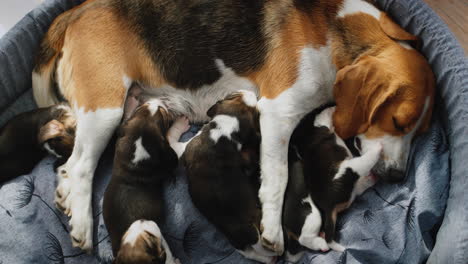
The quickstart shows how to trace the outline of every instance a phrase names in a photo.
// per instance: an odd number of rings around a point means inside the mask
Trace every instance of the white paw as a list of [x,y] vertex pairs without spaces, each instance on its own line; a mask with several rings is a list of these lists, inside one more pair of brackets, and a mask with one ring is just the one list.
[[85,251],[89,253],[92,251],[93,247],[92,241],[93,239],[93,220],[91,204],[90,194],[80,194],[72,190],[68,200],[70,203],[69,205],[71,209],[70,212],[71,219],[70,220],[70,224],[71,230],[70,234],[73,246],[78,247]]
[[65,168],[64,164],[57,169],[57,173],[58,183],[55,193],[55,197],[54,201],[57,208],[61,210],[62,210],[67,216],[69,212],[69,208],[66,201],[70,193],[71,186],[70,179]]
[[277,225],[279,226],[271,226],[267,229],[268,226],[264,226],[265,228],[261,236],[261,238],[262,246],[266,249],[270,251],[274,252],[278,255],[282,255],[284,251],[284,240],[281,225]]
[[334,241],[333,241],[328,244],[329,248],[335,251],[339,252],[343,252],[347,249],[345,247],[338,243]]
[[175,120],[172,126],[178,133],[178,137],[179,137],[190,129],[190,125],[189,120],[186,116],[181,116]]
[[325,239],[321,237],[317,236],[301,236],[299,240],[299,243],[305,247],[313,250],[318,251],[326,252],[330,249]]

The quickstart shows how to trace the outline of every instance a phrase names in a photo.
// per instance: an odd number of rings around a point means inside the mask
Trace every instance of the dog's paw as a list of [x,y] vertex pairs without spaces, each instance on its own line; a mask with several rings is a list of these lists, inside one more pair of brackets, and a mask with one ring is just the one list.
[[275,227],[271,229],[265,229],[262,234],[261,237],[262,246],[267,250],[274,252],[278,255],[282,255],[284,251],[284,242],[282,228],[279,227]]
[[190,125],[189,120],[186,116],[181,116],[175,120],[173,124],[173,127],[179,134],[180,132],[179,136],[186,132],[190,129]]
[[71,193],[70,200],[70,212],[71,217],[70,222],[71,230],[70,234],[73,246],[78,247],[87,252],[87,253],[91,253],[93,246],[92,242],[93,228],[93,220],[91,206],[91,201],[85,197],[80,197]]
[[55,192],[55,196],[54,200],[56,207],[66,214],[67,216],[69,213],[69,207],[67,201],[71,188],[70,178],[69,178],[66,170],[64,165],[63,165],[57,169],[58,183],[58,185]]
[[319,236],[301,236],[299,239],[299,243],[303,246],[312,250],[326,252],[330,249],[325,239]]
[[328,244],[329,248],[335,251],[339,252],[343,252],[347,249],[345,247],[338,243],[334,241],[333,241],[329,243]]

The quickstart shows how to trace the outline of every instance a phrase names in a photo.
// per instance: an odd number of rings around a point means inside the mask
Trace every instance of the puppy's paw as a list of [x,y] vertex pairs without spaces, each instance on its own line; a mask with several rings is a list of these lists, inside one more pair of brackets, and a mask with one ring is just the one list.
[[334,241],[333,241],[329,243],[328,244],[329,248],[335,251],[339,252],[343,252],[347,249],[345,247],[338,243]]
[[190,129],[190,125],[188,117],[184,116],[181,116],[174,121],[173,125],[174,129],[178,131],[180,134],[179,136],[186,132]]
[[277,254],[278,255],[282,255],[284,251],[284,242],[282,228],[275,227],[270,229],[265,229],[262,234],[261,241],[262,245],[265,249],[273,252]]
[[312,250],[326,252],[330,249],[325,239],[319,236],[301,236],[299,239],[299,243],[303,246]]

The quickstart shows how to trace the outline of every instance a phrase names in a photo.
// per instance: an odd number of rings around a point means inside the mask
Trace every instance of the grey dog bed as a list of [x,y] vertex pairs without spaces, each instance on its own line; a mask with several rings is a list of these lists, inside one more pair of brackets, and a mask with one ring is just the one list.
[[[420,136],[413,142],[406,180],[399,184],[378,184],[356,200],[352,207],[339,218],[338,229],[338,241],[348,249],[343,253],[308,253],[299,263],[419,263],[427,260],[431,263],[468,263],[468,175],[468,167],[465,163],[468,157],[468,61],[453,35],[434,12],[420,0],[377,0],[380,7],[411,32],[421,37],[423,41],[422,51],[430,62],[437,77],[437,100],[432,124],[428,132]],[[107,151],[102,158],[94,180],[95,253],[91,256],[71,247],[67,218],[53,206],[53,197],[56,181],[52,168],[53,158],[49,157],[38,164],[31,174],[22,176],[0,186],[0,263],[109,263],[112,259],[109,240],[102,219],[101,211],[102,195],[110,176],[112,159],[111,153]],[[40,40],[50,24],[57,15],[81,2],[80,0],[47,1],[31,12],[0,40],[0,125],[17,113],[35,108],[31,91],[31,75],[34,55],[38,48]],[[167,216],[162,226],[163,232],[175,255],[184,263],[254,263],[242,258],[228,243],[225,238],[210,225],[191,204],[183,168],[179,168],[176,179],[167,183],[165,190]],[[193,128],[185,137],[191,137],[197,128]]]

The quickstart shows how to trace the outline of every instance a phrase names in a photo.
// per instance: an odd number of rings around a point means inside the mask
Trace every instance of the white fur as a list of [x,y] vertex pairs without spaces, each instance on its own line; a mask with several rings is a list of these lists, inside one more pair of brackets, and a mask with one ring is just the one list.
[[135,148],[134,157],[132,161],[133,165],[137,165],[140,161],[148,159],[151,157],[142,144],[142,139],[140,136],[135,142]]
[[181,157],[184,152],[188,142],[179,142],[180,138],[182,134],[189,130],[190,126],[188,118],[184,117],[181,117],[177,119],[169,129],[167,135],[167,139],[171,147],[176,153],[179,158]]
[[275,244],[276,253],[282,253],[284,249],[283,235],[281,225],[281,216],[283,204],[283,199],[288,179],[288,171],[287,167],[289,138],[300,120],[307,113],[332,99],[332,89],[336,74],[336,70],[330,59],[331,55],[330,47],[326,46],[318,49],[307,47],[301,51],[298,67],[298,77],[293,86],[286,90],[274,99],[262,98],[258,101],[257,107],[260,112],[260,124],[262,137],[261,152],[261,186],[259,192],[259,197],[262,204],[262,224],[264,229],[261,237]]
[[150,110],[151,115],[155,115],[156,113],[159,109],[159,107],[166,108],[164,104],[161,100],[157,99],[152,99],[144,103],[147,105],[149,112]]
[[122,244],[129,244],[133,247],[137,240],[140,235],[145,232],[149,232],[156,237],[160,238],[163,247],[166,253],[166,264],[174,264],[178,261],[174,259],[170,249],[161,232],[158,226],[155,222],[146,220],[137,220],[129,227],[127,231],[124,235],[122,240]]
[[35,71],[32,72],[32,81],[33,93],[35,101],[39,107],[45,107],[53,105],[57,103],[54,99],[55,97],[51,95],[50,82],[51,82],[50,77],[50,70],[48,67],[45,72],[39,73]]
[[124,87],[125,87],[127,91],[128,91],[128,90],[131,86],[133,82],[133,80],[129,77],[127,75],[123,75],[122,79]]
[[345,247],[338,243],[334,241],[333,241],[329,243],[328,244],[329,248],[335,251],[339,252],[343,252],[347,249]]
[[397,41],[399,45],[405,48],[405,49],[412,50],[413,48],[405,41]]
[[216,115],[211,122],[213,122],[217,124],[216,128],[211,129],[210,132],[210,137],[213,141],[214,143],[218,143],[219,138],[223,137],[223,136],[231,140],[231,134],[239,131],[239,122],[237,118],[231,116],[225,115]]
[[239,76],[231,69],[226,67],[222,61],[217,58],[216,63],[221,74],[221,78],[211,85],[205,85],[195,90],[189,89],[177,89],[169,85],[165,85],[161,87],[154,88],[148,87],[143,87],[146,96],[160,98],[168,108],[176,114],[187,116],[191,121],[196,123],[209,121],[209,119],[206,113],[208,109],[218,101],[224,98],[228,95],[241,90],[251,91],[257,94],[257,87],[247,79]]
[[120,121],[123,114],[123,108],[101,109],[86,112],[82,109],[74,109],[77,119],[77,127],[76,132],[75,145],[71,156],[64,166],[65,172],[68,176],[62,175],[57,190],[61,197],[55,196],[56,203],[65,209],[65,213],[71,217],[70,223],[72,230],[70,234],[76,241],[72,241],[74,246],[77,246],[85,250],[92,250],[93,221],[91,200],[92,198],[92,181],[94,172],[98,162],[99,158]]
[[431,98],[427,97],[422,111],[417,122],[412,130],[408,133],[403,136],[397,136],[385,135],[381,137],[377,138],[367,138],[364,134],[358,135],[361,141],[362,146],[364,151],[365,146],[371,145],[376,143],[380,143],[383,147],[383,159],[386,168],[392,168],[404,171],[405,170],[408,157],[410,150],[412,140],[416,132],[419,128],[429,108],[430,99]]
[[323,252],[328,251],[329,249],[328,245],[324,238],[320,237],[319,234],[322,223],[321,215],[318,209],[313,202],[310,196],[304,199],[303,203],[311,205],[311,212],[306,218],[300,234],[298,242],[303,246],[313,250],[319,250]]
[[243,102],[248,106],[251,107],[256,107],[257,103],[257,96],[254,92],[246,90],[241,90],[238,92],[242,93]]
[[338,17],[342,18],[346,16],[347,15],[351,15],[359,13],[363,13],[368,14],[372,16],[378,20],[380,19],[381,11],[369,3],[362,0],[345,0],[342,7],[338,13]]
[[57,153],[51,148],[50,147],[49,143],[47,141],[43,146],[49,153],[57,157],[57,158],[61,158],[62,156]]
[[334,131],[333,120],[333,114],[336,108],[337,107],[330,107],[325,109],[321,112],[315,117],[314,125],[315,127],[324,126],[326,127],[333,132]]

